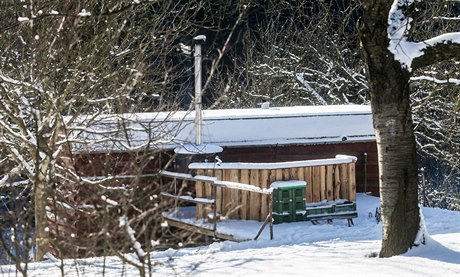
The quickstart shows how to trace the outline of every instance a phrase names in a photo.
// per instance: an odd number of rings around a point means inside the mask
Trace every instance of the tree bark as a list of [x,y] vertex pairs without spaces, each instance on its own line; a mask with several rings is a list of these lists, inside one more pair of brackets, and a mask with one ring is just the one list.
[[387,257],[404,253],[413,246],[419,227],[420,219],[418,205],[418,198],[417,157],[409,97],[410,95],[409,82],[410,74],[407,70],[402,68],[400,63],[394,60],[393,54],[388,50],[387,22],[389,9],[392,1],[384,1],[373,0],[365,2],[363,6],[363,15],[360,25],[360,35],[363,53],[366,62],[369,87],[373,116],[373,122],[376,134],[380,175],[380,189],[383,229],[382,246],[380,256]]
[[37,174],[35,182],[34,191],[35,224],[35,237],[36,249],[35,260],[39,261],[43,260],[44,256],[49,250],[49,237],[48,220],[46,208],[48,194],[46,190],[47,190],[47,175],[50,162],[50,158],[48,156],[41,164],[37,166]]

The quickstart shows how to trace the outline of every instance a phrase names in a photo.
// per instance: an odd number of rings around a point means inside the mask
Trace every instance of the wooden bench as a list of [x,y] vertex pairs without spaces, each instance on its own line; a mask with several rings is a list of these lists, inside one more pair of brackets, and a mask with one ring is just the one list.
[[311,203],[306,203],[306,220],[311,221],[314,225],[318,224],[318,220],[326,220],[329,224],[335,219],[346,219],[350,228],[354,224],[352,219],[358,216],[356,209],[356,202],[345,200],[337,200],[335,201],[326,201]]

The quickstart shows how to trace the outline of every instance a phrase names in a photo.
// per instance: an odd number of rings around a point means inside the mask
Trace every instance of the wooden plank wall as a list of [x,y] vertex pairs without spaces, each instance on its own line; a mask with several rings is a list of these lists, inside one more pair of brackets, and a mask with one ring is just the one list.
[[[325,201],[326,200],[347,199],[352,201],[356,201],[356,190],[355,163],[341,164],[267,170],[269,169],[242,169],[196,170],[195,174],[214,176],[221,180],[244,183],[254,185],[263,188],[269,188],[271,183],[275,181],[290,180],[303,180],[307,182],[306,193],[306,203]],[[217,210],[220,215],[232,219],[238,219],[264,221],[268,213],[268,196],[252,192],[221,188],[218,188],[216,200]],[[211,198],[212,194],[211,185],[200,182],[195,183],[196,197]],[[197,218],[204,218],[211,210],[211,206],[197,205]]]

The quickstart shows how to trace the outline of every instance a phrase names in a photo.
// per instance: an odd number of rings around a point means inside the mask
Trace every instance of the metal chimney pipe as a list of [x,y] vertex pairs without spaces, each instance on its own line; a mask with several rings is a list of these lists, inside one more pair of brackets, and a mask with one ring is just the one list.
[[201,44],[205,42],[207,36],[201,35],[194,37],[195,44],[194,55],[194,64],[195,86],[195,143],[198,145],[202,144],[202,94],[201,90],[202,90],[201,84],[202,78],[201,49]]

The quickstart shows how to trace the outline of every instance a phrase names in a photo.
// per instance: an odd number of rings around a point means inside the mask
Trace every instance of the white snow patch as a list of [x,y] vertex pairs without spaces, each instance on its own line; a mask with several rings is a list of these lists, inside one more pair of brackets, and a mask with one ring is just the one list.
[[175,149],[174,148],[174,152],[178,154],[206,154],[219,153],[223,151],[223,148],[217,145],[209,144],[198,144],[200,145],[194,144],[185,144]]
[[[331,224],[313,225],[307,221],[274,225],[274,240],[269,240],[267,227],[259,239],[240,243],[226,241],[213,243],[208,246],[178,249],[172,249],[150,253],[152,266],[151,274],[158,276],[312,276],[368,276],[387,277],[402,276],[408,277],[431,276],[460,276],[460,212],[450,211],[432,208],[423,208],[426,226],[431,235],[423,246],[415,247],[404,255],[383,259],[370,257],[378,253],[381,245],[382,231],[381,223],[377,224],[372,215],[379,203],[379,198],[358,194],[357,199],[358,218],[354,219],[355,225],[349,228],[344,220],[336,220]],[[63,261],[65,276],[101,276],[103,273],[108,276],[139,276],[139,271],[116,257],[99,257],[84,259],[69,259]],[[46,261],[28,264],[28,276],[61,276],[60,266]],[[254,221],[229,221],[227,225],[239,228],[241,233],[252,232],[262,223]],[[0,272],[5,275],[14,275],[16,271],[14,265],[0,266]],[[136,255],[127,255],[131,259],[136,262]]]
[[297,180],[289,180],[287,181],[277,181],[273,182],[270,186],[270,188],[277,189],[285,187],[298,187],[302,186],[304,187],[307,185],[305,181]]
[[87,17],[91,16],[91,12],[89,12],[84,9],[83,8],[79,14],[78,12],[78,16],[83,17]]
[[307,160],[301,161],[285,162],[265,163],[260,163],[232,162],[226,163],[224,162],[217,165],[213,163],[192,163],[189,165],[189,169],[213,169],[217,168],[222,169],[266,169],[268,170],[301,167],[318,166],[349,163],[356,162],[357,158],[353,156],[341,155],[337,155],[336,158],[324,159]]

